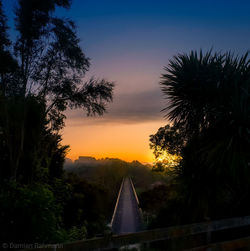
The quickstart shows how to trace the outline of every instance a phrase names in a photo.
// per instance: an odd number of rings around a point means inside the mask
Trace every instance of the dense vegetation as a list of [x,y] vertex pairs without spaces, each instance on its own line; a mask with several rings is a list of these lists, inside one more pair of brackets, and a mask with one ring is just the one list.
[[87,180],[92,184],[97,184],[102,187],[107,191],[108,191],[108,195],[105,200],[110,210],[107,216],[111,218],[113,210],[117,196],[121,183],[123,177],[128,176],[132,178],[137,194],[139,194],[147,189],[153,184],[157,182],[165,183],[168,178],[160,173],[152,172],[152,167],[148,165],[144,165],[137,161],[129,162],[124,161],[119,159],[109,158],[97,160],[93,158],[91,161],[76,161],[72,163],[65,164],[65,169],[66,175],[70,177],[72,176]]
[[61,144],[60,130],[64,125],[64,111],[68,108],[82,108],[89,115],[95,114],[102,115],[105,111],[106,104],[112,100],[114,83],[103,80],[91,79],[83,83],[83,78],[90,65],[89,60],[85,55],[80,47],[74,22],[69,19],[55,16],[56,7],[69,8],[71,0],[49,0],[45,1],[27,0],[17,0],[15,12],[15,30],[16,40],[10,41],[8,34],[7,20],[2,9],[2,1],[0,1],[0,142],[0,226],[1,230],[0,243],[52,243],[80,239],[92,236],[105,230],[106,220],[101,198],[107,192],[99,186],[71,177],[65,177],[63,169],[64,160],[68,147]]
[[[151,145],[156,155],[166,151],[172,154],[179,154],[181,159],[178,165],[169,173],[172,180],[165,189],[158,187],[153,191],[148,191],[144,196],[144,208],[156,217],[152,222],[152,226],[164,226],[217,219],[236,216],[249,215],[250,209],[249,197],[250,193],[250,171],[249,166],[250,158],[250,61],[248,53],[241,57],[236,57],[229,53],[222,54],[209,52],[204,54],[191,51],[189,55],[185,54],[176,56],[165,69],[166,73],[163,74],[161,84],[162,90],[168,101],[168,105],[164,110],[171,124],[159,129],[157,133],[150,137]],[[158,199],[157,203],[162,203],[156,213],[156,208],[150,208],[148,203],[149,197],[155,200],[158,193],[162,194],[162,199]]]

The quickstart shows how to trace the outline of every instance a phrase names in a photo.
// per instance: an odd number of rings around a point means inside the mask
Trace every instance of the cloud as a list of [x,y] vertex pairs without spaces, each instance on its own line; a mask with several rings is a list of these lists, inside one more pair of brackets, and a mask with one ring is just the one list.
[[73,126],[77,126],[89,124],[119,123],[123,123],[130,124],[147,122],[157,120],[163,120],[164,113],[160,111],[166,106],[166,103],[159,87],[158,88],[141,91],[137,90],[133,92],[129,92],[115,95],[113,103],[109,104],[107,108],[107,113],[100,117],[86,117],[85,112],[80,110],[70,111],[67,112],[67,123]]

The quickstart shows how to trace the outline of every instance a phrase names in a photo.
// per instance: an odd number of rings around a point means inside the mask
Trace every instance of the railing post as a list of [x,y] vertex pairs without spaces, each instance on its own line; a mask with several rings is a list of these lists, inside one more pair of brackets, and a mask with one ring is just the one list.
[[120,197],[121,192],[123,187],[124,179],[124,177],[123,177],[121,185],[119,190],[118,195],[115,206],[114,210],[110,224],[111,229],[113,230],[113,225],[117,209]]

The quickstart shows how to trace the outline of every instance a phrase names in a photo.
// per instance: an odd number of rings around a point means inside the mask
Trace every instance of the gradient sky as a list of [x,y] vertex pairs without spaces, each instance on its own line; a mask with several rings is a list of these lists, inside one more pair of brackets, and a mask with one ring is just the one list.
[[[136,159],[142,162],[153,162],[153,155],[149,148],[149,135],[155,133],[159,127],[164,126],[167,122],[160,111],[164,108],[166,101],[162,95],[159,86],[159,82],[163,67],[167,65],[170,58],[179,53],[188,52],[193,49],[200,49],[207,50],[212,48],[216,51],[224,52],[230,50],[240,55],[250,49],[250,0],[231,1],[227,0],[206,0],[195,1],[189,0],[154,0],[149,1],[129,0],[73,0],[72,8],[66,11],[61,9],[57,11],[58,15],[70,17],[76,22],[82,47],[87,56],[91,58],[91,68],[86,77],[94,76],[116,82],[114,102],[108,105],[108,113],[98,118],[87,118],[85,113],[81,111],[67,111],[66,126],[63,131],[63,143],[70,145],[71,150],[67,156],[74,159],[81,155],[90,155],[98,158],[103,157],[116,157],[130,161]],[[4,0],[8,17],[14,0]]]

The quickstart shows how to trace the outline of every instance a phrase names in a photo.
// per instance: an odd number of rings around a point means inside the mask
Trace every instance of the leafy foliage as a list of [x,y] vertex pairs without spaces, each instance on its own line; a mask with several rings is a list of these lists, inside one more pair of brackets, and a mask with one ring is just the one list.
[[167,125],[164,127],[159,128],[156,134],[154,135],[150,135],[150,148],[153,149],[154,154],[157,158],[159,155],[158,150],[166,150],[171,154],[180,154],[183,147],[184,146],[185,138],[182,132],[181,131],[181,127],[179,130],[178,125],[169,126],[171,125]]
[[18,186],[15,182],[10,184],[1,184],[0,196],[1,206],[1,215],[0,219],[1,225],[1,242],[17,242],[21,240],[25,240],[31,243],[35,241],[41,243],[46,242],[48,243],[52,241],[60,241],[60,233],[56,226],[60,221],[56,205],[54,202],[54,196],[47,186],[37,184],[30,186]]
[[198,134],[207,128],[215,127],[222,122],[235,123],[235,119],[246,122],[249,118],[249,107],[247,102],[249,102],[249,64],[248,53],[241,58],[233,57],[231,53],[220,54],[209,52],[204,55],[201,50],[199,55],[197,52],[191,52],[190,55],[180,55],[175,57],[165,69],[167,73],[162,75],[162,80],[161,84],[163,92],[168,98],[169,104],[165,109],[168,118],[181,125],[189,138],[194,134]]
[[[83,82],[83,78],[90,65],[89,59],[85,55],[79,44],[80,40],[77,36],[74,22],[66,18],[59,18],[54,15],[56,7],[70,8],[71,0],[48,0],[44,1],[26,0],[19,0],[15,12],[15,26],[17,33],[17,41],[10,41],[7,33],[6,18],[2,10],[2,5],[0,0],[0,50],[1,62],[5,62],[0,68],[0,99],[1,109],[0,128],[5,151],[9,156],[9,158],[10,174],[15,181],[18,175],[27,163],[23,163],[23,158],[32,154],[39,156],[40,139],[52,135],[50,139],[55,138],[55,144],[59,147],[60,136],[56,136],[59,130],[63,128],[65,116],[64,111],[68,108],[73,109],[80,108],[86,111],[88,115],[102,115],[106,110],[106,104],[112,100],[114,84],[103,79],[99,80],[93,77],[88,81]],[[27,157],[29,163],[27,167],[29,171],[40,164],[41,157],[34,157],[35,164]],[[68,147],[60,147],[62,156]],[[27,139],[29,131],[32,138]],[[34,107],[32,107],[31,100],[33,100]],[[8,156],[4,155],[5,161]]]
[[159,172],[168,171],[172,171],[174,167],[176,167],[179,163],[181,159],[181,151],[184,146],[185,142],[185,137],[182,131],[181,132],[181,127],[176,124],[172,126],[168,125],[164,127],[159,128],[156,134],[152,135],[150,135],[150,147],[153,151],[154,155],[156,159],[156,162],[153,168],[154,171],[161,171]]
[[89,59],[84,54],[79,44],[79,40],[76,34],[76,27],[72,20],[64,18],[59,18],[53,15],[56,6],[70,8],[70,1],[66,0],[62,1],[45,1],[39,2],[32,0],[20,0],[16,13],[16,28],[19,35],[14,47],[15,51],[15,56],[18,63],[18,78],[19,84],[16,92],[22,95],[34,95],[44,99],[47,107],[46,112],[51,123],[52,129],[61,129],[63,117],[61,113],[68,107],[73,108],[82,108],[87,110],[88,114],[102,114],[105,110],[105,103],[112,100],[112,95],[113,83],[92,78],[83,84],[82,80],[90,65]]
[[[247,214],[246,209],[250,206],[247,199],[250,191],[249,183],[250,143],[250,100],[249,96],[250,84],[250,64],[249,53],[239,57],[229,53],[214,53],[210,51],[206,53],[193,51],[189,54],[180,54],[174,57],[165,69],[166,72],[162,75],[161,88],[168,101],[167,107],[164,109],[166,116],[174,125],[181,133],[184,144],[179,144],[179,138],[171,131],[171,127],[160,128],[157,134],[151,137],[150,141],[154,143],[153,148],[157,152],[157,148],[169,150],[174,149],[172,145],[178,147],[182,160],[176,168],[177,176],[175,180],[177,187],[176,198],[172,200],[177,208],[185,206],[185,210],[189,213],[184,216],[179,212],[180,217],[178,223],[184,223],[188,221],[201,221],[208,218],[216,219],[216,218],[236,216]],[[169,213],[170,207],[166,207],[164,212]],[[177,209],[172,212],[178,217]]]
[[[54,13],[57,7],[70,8],[71,0],[18,0],[15,11],[15,27],[18,39],[11,41],[8,35],[7,21],[2,9],[2,1],[0,0],[0,163],[0,208],[1,242],[26,243],[51,243],[68,241],[95,235],[103,231],[106,223],[102,213],[104,209],[100,205],[100,198],[106,191],[101,188],[81,181],[73,181],[64,177],[63,165],[68,146],[61,145],[60,129],[64,127],[65,110],[79,108],[87,112],[87,115],[102,115],[106,110],[107,103],[112,101],[114,84],[103,79],[99,80],[93,77],[87,81],[82,80],[90,66],[89,60],[82,51],[74,22],[69,19],[56,17]],[[77,215],[72,216],[69,209],[72,204]],[[70,219],[74,219],[69,225]],[[83,198],[78,198],[84,194]]]

